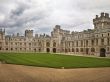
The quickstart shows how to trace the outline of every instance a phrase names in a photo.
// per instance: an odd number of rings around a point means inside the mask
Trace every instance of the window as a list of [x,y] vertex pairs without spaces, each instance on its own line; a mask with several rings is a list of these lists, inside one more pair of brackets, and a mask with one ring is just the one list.
[[8,45],[8,42],[4,43],[7,45]]
[[8,50],[8,48],[5,49]]
[[107,51],[109,51],[109,47],[107,47]]
[[50,43],[48,41],[46,44],[47,47],[50,47]]
[[86,42],[86,46],[88,46],[88,39]]
[[97,37],[99,36],[97,35],[96,35]]
[[17,45],[17,43],[14,44]]
[[17,48],[14,49],[17,50]]
[[26,43],[23,44],[26,46]]
[[91,52],[95,52],[95,49],[93,48],[91,48]]
[[29,46],[31,46],[31,43],[29,43]]
[[22,48],[19,49],[22,50]]
[[13,42],[11,42],[11,45],[13,45]]
[[96,45],[98,45],[98,39],[96,39]]
[[19,44],[22,45],[22,43]]
[[10,49],[13,50],[13,48]]
[[74,48],[72,48],[72,52],[74,52]]
[[80,48],[80,52],[83,52],[83,48]]
[[56,47],[56,42],[54,42],[53,45],[53,47]]
[[76,45],[78,48],[78,42],[77,40]]
[[102,36],[103,38],[103,33]]
[[74,46],[74,42],[72,42],[72,46]]
[[1,50],[2,50],[1,46],[0,49]]
[[107,45],[109,45],[109,43],[110,39],[108,37],[107,41]]
[[94,41],[93,39],[91,43],[93,43],[91,45],[93,46],[94,45]]
[[79,50],[80,49],[76,48],[76,52],[79,52]]
[[81,41],[81,46],[83,46],[83,41]]
[[101,44],[104,45],[104,39],[101,39]]

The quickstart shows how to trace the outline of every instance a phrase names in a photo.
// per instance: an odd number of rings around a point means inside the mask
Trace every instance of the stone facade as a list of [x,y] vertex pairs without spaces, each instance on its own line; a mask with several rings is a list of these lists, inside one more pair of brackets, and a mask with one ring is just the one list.
[[85,30],[81,32],[69,32],[71,31],[61,29],[60,25],[56,25],[52,32],[51,31],[51,36],[47,35],[46,34],[42,35],[35,34],[35,36],[33,36],[33,30],[25,30],[25,32],[24,36],[20,36],[18,32],[17,35],[5,35],[5,30],[0,29],[0,52],[44,52],[61,53],[65,53],[78,54],[89,55],[93,55],[105,57],[106,56],[110,56],[110,18],[108,13],[101,13],[101,14],[99,17],[97,14],[95,19],[93,19],[94,29],[91,29]]

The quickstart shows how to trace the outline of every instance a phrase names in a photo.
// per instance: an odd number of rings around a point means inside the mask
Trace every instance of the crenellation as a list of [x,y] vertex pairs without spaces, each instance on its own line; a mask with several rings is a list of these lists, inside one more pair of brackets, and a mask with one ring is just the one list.
[[69,30],[63,30],[60,25],[56,25],[51,33],[51,35],[43,34],[35,34],[35,36],[33,36],[34,31],[32,30],[25,30],[24,36],[19,35],[19,33],[18,33],[15,35],[5,35],[5,30],[0,29],[0,52],[36,52],[59,53],[64,53],[79,54],[83,54],[99,56],[103,57],[108,56],[110,56],[110,22],[110,18],[108,13],[106,13],[102,12],[100,16],[96,15],[95,19],[93,19],[94,29],[89,29],[79,32],[74,31],[70,32]]

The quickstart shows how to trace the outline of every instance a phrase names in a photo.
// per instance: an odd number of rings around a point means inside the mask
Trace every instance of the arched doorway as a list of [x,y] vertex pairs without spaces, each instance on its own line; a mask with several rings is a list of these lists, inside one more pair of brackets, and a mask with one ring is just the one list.
[[53,48],[53,53],[56,53],[56,48]]
[[50,50],[51,49],[47,48],[47,52],[50,52]]
[[103,48],[101,48],[100,51],[100,57],[105,57],[106,55],[105,56],[106,50]]

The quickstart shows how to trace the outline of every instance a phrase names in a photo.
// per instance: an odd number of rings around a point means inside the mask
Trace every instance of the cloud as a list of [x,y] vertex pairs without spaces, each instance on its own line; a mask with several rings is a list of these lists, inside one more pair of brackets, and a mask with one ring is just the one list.
[[57,24],[61,25],[63,29],[73,30],[80,31],[84,30],[85,29],[93,28],[92,20],[95,16],[96,14],[100,14],[101,12],[105,12],[110,13],[110,9],[109,11],[110,5],[110,1],[108,0],[94,0],[90,1],[86,0],[0,0],[0,28],[6,28],[6,30],[8,34],[12,34],[14,32],[20,32],[22,35],[25,29],[34,29],[35,31],[36,32],[41,33],[45,32],[46,33],[50,33],[49,30],[51,31],[54,27]]

